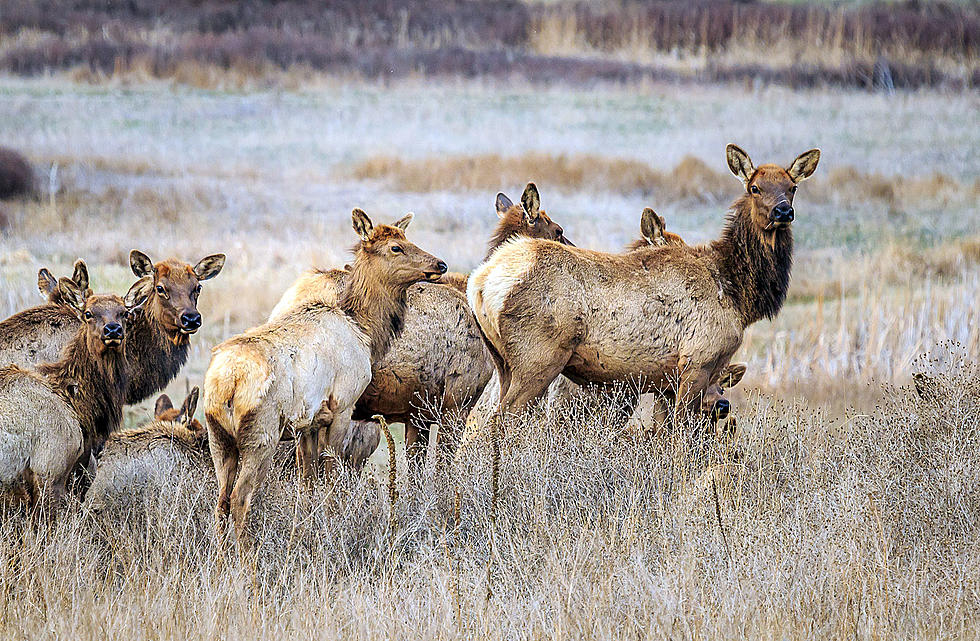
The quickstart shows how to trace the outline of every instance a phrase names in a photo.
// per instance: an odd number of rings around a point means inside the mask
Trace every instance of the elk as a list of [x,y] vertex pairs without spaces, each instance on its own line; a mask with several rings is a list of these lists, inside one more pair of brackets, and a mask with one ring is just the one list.
[[[393,341],[386,355],[373,364],[372,379],[356,405],[354,417],[364,420],[381,413],[390,422],[404,422],[406,433],[406,444],[415,459],[424,455],[428,438],[428,425],[439,420],[436,411],[458,417],[462,424],[492,377],[493,366],[478,327],[464,296],[467,274],[447,273],[436,283],[419,283],[409,288],[403,330]],[[501,192],[496,195],[495,204],[498,221],[487,248],[487,257],[511,239],[520,237],[543,238],[570,245],[561,226],[553,221],[540,206],[540,195],[534,183],[528,183],[518,205]],[[338,289],[346,273],[342,270],[317,270],[302,276],[286,293],[273,310],[270,320],[278,318],[298,304],[313,300],[335,305]],[[453,443],[451,436],[443,434],[446,443]]]
[[[0,323],[0,366],[13,364],[30,369],[40,363],[57,361],[64,345],[72,340],[81,322],[79,312],[63,289],[47,268],[41,268],[38,273],[38,290],[47,302],[15,314]],[[71,281],[86,298],[91,295],[88,272],[84,261],[78,260],[75,264]]]
[[140,426],[116,431],[109,436],[98,458],[95,476],[86,495],[86,503],[96,511],[111,506],[126,506],[154,491],[158,493],[169,490],[182,478],[191,478],[196,484],[210,475],[210,460],[206,429],[194,418],[199,396],[199,388],[194,386],[179,409],[174,407],[169,397],[165,393],[156,400],[153,421]]
[[216,346],[204,382],[204,400],[211,455],[218,481],[216,516],[219,533],[224,532],[229,511],[241,542],[250,541],[245,525],[253,494],[266,478],[276,446],[287,430],[297,437],[297,463],[308,480],[316,471],[312,457],[324,458],[324,471],[328,476],[332,468],[330,450],[344,460],[354,439],[350,424],[355,403],[371,380],[371,363],[381,360],[404,320],[408,287],[419,281],[436,281],[447,269],[445,263],[406,240],[404,231],[412,219],[411,213],[392,225],[374,226],[365,212],[356,208],[352,214],[353,227],[360,238],[349,273],[340,281],[336,306],[317,301],[300,304],[276,319]]
[[130,384],[127,394],[127,404],[137,403],[164,389],[175,378],[187,359],[191,336],[202,327],[202,317],[196,306],[202,289],[201,283],[218,275],[223,268],[226,258],[224,254],[208,255],[193,266],[174,259],[153,263],[145,253],[133,249],[130,254],[131,269],[137,277],[151,279],[149,296],[142,310],[134,320],[129,352],[129,358],[132,371]]
[[[225,254],[216,254],[205,257],[194,266],[172,259],[154,264],[144,253],[134,249],[130,254],[131,269],[147,289],[148,299],[132,320],[127,353],[130,370],[130,381],[126,397],[126,404],[138,403],[161,391],[175,378],[187,359],[191,336],[201,327],[202,319],[197,307],[202,282],[217,276],[225,263]],[[56,355],[69,340],[81,322],[73,313],[63,310],[58,314],[56,322],[47,320],[40,311],[47,306],[40,306],[16,315],[0,324],[0,363],[12,362],[23,367],[30,367],[57,358],[51,356],[51,350]],[[45,314],[55,314],[49,310]]]
[[34,372],[13,365],[0,369],[0,489],[7,500],[25,504],[30,509],[42,507],[54,515],[65,492],[67,479],[78,462],[88,460],[89,453],[102,442],[120,423],[127,382],[126,341],[135,308],[143,302],[142,282],[133,286],[124,299],[114,295],[95,295],[84,298],[84,292],[72,281],[63,277],[58,284],[66,300],[76,308],[83,320],[57,362],[40,364]]
[[734,202],[719,240],[700,246],[650,247],[623,254],[611,254],[564,246],[551,241],[523,239],[505,244],[471,275],[466,295],[489,345],[501,384],[498,415],[523,411],[561,373],[580,384],[630,382],[641,392],[675,391],[674,421],[699,409],[703,392],[727,364],[740,345],[746,327],[763,318],[772,318],[779,312],[788,290],[793,244],[791,225],[795,215],[792,204],[798,183],[814,174],[820,156],[816,148],[799,155],[787,169],[771,163],[755,168],[747,153],[733,144],[726,149],[729,168],[743,183],[746,192]]

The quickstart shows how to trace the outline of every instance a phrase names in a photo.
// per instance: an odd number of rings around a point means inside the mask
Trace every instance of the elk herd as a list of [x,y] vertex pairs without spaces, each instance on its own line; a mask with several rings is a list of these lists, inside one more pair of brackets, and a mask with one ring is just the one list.
[[[626,424],[644,393],[653,395],[659,425],[682,426],[725,420],[731,407],[723,392],[740,381],[746,366],[731,361],[749,324],[778,314],[787,294],[792,257],[793,200],[798,183],[814,174],[821,153],[815,149],[801,154],[786,168],[771,163],[755,167],[742,148],[727,146],[727,165],[743,184],[717,240],[692,247],[664,228],[664,220],[648,207],[641,213],[641,237],[617,254],[576,247],[542,208],[536,185],[529,183],[518,204],[499,193],[494,206],[499,219],[483,262],[470,274],[447,272],[447,265],[406,238],[412,213],[391,224],[374,224],[363,210],[353,209],[352,221],[358,240],[348,266],[305,273],[286,291],[266,322],[216,345],[200,391],[195,386],[178,409],[166,395],[159,396],[150,424],[122,429],[123,407],[161,393],[185,365],[191,341],[204,322],[197,306],[205,282],[220,274],[226,257],[216,253],[191,264],[174,259],[156,262],[136,249],[129,254],[135,281],[124,296],[93,293],[85,263],[77,260],[71,277],[56,278],[44,267],[38,273],[38,289],[47,302],[0,321],[0,509],[58,516],[67,491],[75,491],[94,508],[127,502],[148,482],[164,487],[178,476],[204,472],[217,478],[216,521],[221,534],[230,515],[240,542],[249,542],[248,514],[255,492],[262,487],[281,441],[294,441],[295,463],[300,479],[328,478],[337,461],[359,469],[381,442],[377,416],[405,424],[406,445],[412,461],[425,455],[431,426],[439,423],[438,446],[451,453],[462,438],[450,425],[463,425],[484,391],[499,390],[498,408],[488,422],[528,411],[537,399],[615,387],[613,418]],[[205,425],[194,419],[200,396]]]

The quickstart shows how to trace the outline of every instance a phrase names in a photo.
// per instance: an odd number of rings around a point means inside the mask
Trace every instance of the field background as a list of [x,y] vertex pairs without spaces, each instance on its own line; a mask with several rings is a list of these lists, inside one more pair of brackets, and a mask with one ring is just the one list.
[[[322,636],[333,638],[568,637],[971,638],[980,603],[978,381],[974,364],[980,352],[980,112],[977,5],[596,4],[491,2],[332,5],[327,11],[302,3],[134,3],[133,13],[82,2],[62,13],[43,2],[9,2],[0,13],[0,144],[23,151],[37,171],[37,197],[0,203],[0,318],[40,302],[35,283],[39,266],[65,276],[78,256],[87,260],[95,290],[123,292],[132,281],[128,250],[193,262],[212,252],[227,252],[227,266],[200,296],[205,322],[171,396],[201,381],[214,343],[263,321],[282,292],[304,268],[342,266],[354,241],[349,210],[360,206],[377,222],[416,212],[408,237],[461,271],[478,265],[493,225],[496,191],[517,198],[528,180],[537,182],[544,207],[577,245],[614,252],[638,235],[641,209],[651,205],[690,243],[715,239],[741,186],[724,165],[724,145],[736,141],[755,161],[787,164],[806,148],[821,147],[820,168],[796,196],[796,253],[789,301],[777,319],[752,326],[736,359],[749,363],[745,382],[731,393],[740,430],[732,442],[692,448],[683,435],[666,435],[638,444],[574,406],[511,430],[503,461],[504,507],[491,509],[487,437],[418,480],[401,475],[393,523],[387,499],[384,441],[366,475],[298,500],[287,471],[280,472],[260,507],[263,547],[256,566],[220,562],[210,527],[211,486],[186,483],[146,511],[94,517],[79,506],[48,535],[0,523],[5,601],[0,626],[11,638],[74,636],[116,638]],[[153,402],[127,409],[127,423],[146,421]],[[918,395],[910,387],[916,371],[933,377]],[[497,520],[495,552],[488,548],[491,512]],[[494,596],[486,597],[488,557]]]

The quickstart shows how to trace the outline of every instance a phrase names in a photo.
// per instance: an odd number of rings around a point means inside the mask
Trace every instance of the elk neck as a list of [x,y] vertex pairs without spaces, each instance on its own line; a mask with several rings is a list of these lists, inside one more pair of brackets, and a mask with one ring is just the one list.
[[764,318],[771,320],[778,314],[785,300],[789,285],[792,262],[793,238],[789,228],[772,231],[763,231],[756,228],[752,223],[750,198],[746,194],[733,204],[720,239],[710,244],[717,256],[723,291],[733,302],[746,326]]
[[386,353],[392,339],[400,333],[407,304],[407,290],[410,284],[396,285],[387,284],[379,278],[375,267],[370,265],[368,259],[358,256],[355,260],[348,275],[341,281],[338,305],[343,312],[353,319],[369,338],[372,362],[378,362]]

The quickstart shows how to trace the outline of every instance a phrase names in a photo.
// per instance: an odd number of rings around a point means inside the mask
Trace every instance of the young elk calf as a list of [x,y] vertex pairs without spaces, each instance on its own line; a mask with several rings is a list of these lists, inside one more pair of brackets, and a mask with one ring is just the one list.
[[787,169],[769,163],[756,169],[746,153],[734,145],[727,146],[728,167],[742,180],[746,190],[732,207],[720,239],[704,246],[650,247],[619,255],[574,248],[543,240],[520,240],[506,244],[472,274],[467,291],[469,302],[490,345],[501,383],[500,413],[520,412],[562,372],[576,383],[640,382],[642,392],[677,390],[673,416],[698,411],[705,388],[719,375],[740,345],[745,328],[760,319],[774,317],[783,305],[788,287],[792,253],[793,198],[799,182],[811,176],[820,158],[818,149],[802,153]]
[[98,460],[95,477],[86,495],[86,503],[96,510],[112,507],[127,507],[154,493],[158,494],[172,490],[181,483],[191,483],[197,486],[207,480],[210,475],[210,460],[206,429],[194,418],[199,391],[195,386],[179,409],[174,408],[168,396],[163,394],[155,401],[154,420],[144,425],[114,432],[107,439]]
[[[370,381],[372,364],[382,358],[404,318],[408,286],[420,281],[435,281],[446,272],[446,264],[408,241],[403,233],[412,218],[411,213],[392,225],[374,226],[362,209],[353,210],[353,227],[360,237],[349,274],[342,280],[336,307],[317,302],[301,304],[274,321],[248,331],[217,346],[205,377],[204,393],[211,454],[218,480],[219,493],[216,510],[219,532],[224,532],[226,516],[231,513],[240,540],[249,540],[245,526],[253,493],[266,477],[276,446],[286,429],[297,436],[298,463],[307,479],[315,472],[313,456],[326,457],[330,450],[348,460],[354,437],[350,424],[354,405]],[[328,457],[324,464],[328,475],[332,465]]]
[[[30,369],[40,363],[57,361],[64,345],[72,340],[81,322],[78,310],[71,303],[69,296],[46,267],[38,271],[38,290],[47,302],[15,314],[0,323],[0,366],[11,364]],[[86,265],[81,259],[74,264],[73,276],[70,280],[86,298],[92,294],[89,284],[89,277]]]
[[[440,419],[433,410],[456,416],[465,424],[467,416],[492,377],[493,366],[478,327],[464,296],[467,274],[449,273],[437,283],[419,283],[409,288],[402,332],[394,339],[388,352],[373,365],[372,380],[357,403],[354,417],[366,420],[379,413],[390,422],[403,422],[406,430],[406,444],[414,459],[424,454],[428,438],[428,426]],[[487,258],[508,241],[521,237],[549,239],[570,246],[561,226],[553,221],[540,206],[540,196],[534,183],[528,183],[518,205],[502,193],[497,194],[495,204],[498,222],[487,249]],[[314,301],[335,304],[339,287],[346,273],[342,270],[318,271],[303,275],[284,295],[273,311],[270,320],[276,319],[303,302]],[[442,434],[439,441],[452,445],[454,435]]]
[[88,460],[88,453],[105,439],[120,421],[127,383],[125,343],[134,308],[141,302],[142,282],[132,286],[125,300],[113,295],[94,295],[86,298],[74,282],[64,278],[58,282],[62,293],[83,319],[73,339],[66,345],[60,361],[40,365],[35,372],[8,365],[0,370],[0,491],[6,500],[23,503],[31,509],[40,505],[56,511],[69,474],[79,460]]

